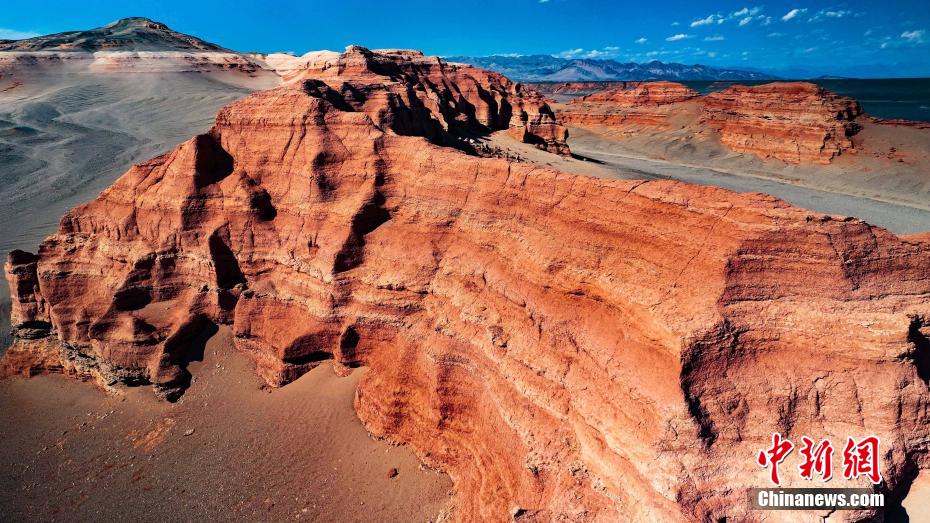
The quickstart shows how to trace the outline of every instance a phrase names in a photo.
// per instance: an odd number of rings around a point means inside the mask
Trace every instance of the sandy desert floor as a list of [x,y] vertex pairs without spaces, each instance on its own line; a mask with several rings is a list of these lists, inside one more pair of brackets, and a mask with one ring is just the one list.
[[326,362],[285,388],[263,391],[246,358],[232,350],[229,328],[221,329],[206,345],[203,361],[191,363],[195,382],[177,404],[157,400],[148,387],[130,388],[121,396],[107,395],[92,385],[54,376],[0,381],[0,483],[0,513],[5,521],[233,520],[260,521],[304,520],[315,521],[436,521],[449,499],[451,483],[446,476],[421,467],[410,450],[371,438],[356,417],[351,401],[363,368],[344,378],[337,377]]

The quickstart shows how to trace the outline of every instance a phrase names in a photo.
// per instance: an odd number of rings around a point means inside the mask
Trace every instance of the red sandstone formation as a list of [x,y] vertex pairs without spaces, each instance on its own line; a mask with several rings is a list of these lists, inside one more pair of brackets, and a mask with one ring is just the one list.
[[598,82],[571,82],[555,83],[549,82],[529,83],[528,85],[539,93],[546,95],[585,95],[606,90],[621,89],[631,89],[643,83],[638,81],[616,81]]
[[829,163],[832,158],[853,147],[850,137],[860,129],[854,120],[863,113],[860,105],[852,99],[836,95],[814,84],[801,82],[790,83],[776,82],[758,86],[735,86],[709,95],[704,98],[701,122],[719,131],[721,141],[735,151],[752,153],[764,158],[775,158],[790,163]]
[[642,83],[627,89],[615,89],[603,91],[585,96],[575,103],[594,102],[607,102],[615,104],[621,107],[633,107],[665,105],[688,100],[700,96],[696,91],[680,83],[662,81]]
[[643,83],[633,88],[598,92],[578,99],[564,106],[559,116],[567,124],[630,134],[669,127],[670,117],[680,117],[679,123],[698,133],[709,130],[717,133],[722,144],[735,151],[749,153],[764,158],[773,158],[789,163],[828,163],[842,152],[854,148],[850,137],[860,130],[855,118],[863,114],[860,105],[852,99],[836,95],[814,84],[777,82],[758,86],[736,86],[699,98],[697,93],[683,85],[669,82]]
[[889,119],[882,118],[870,117],[869,120],[877,124],[883,125],[909,127],[919,129],[930,129],[930,123],[927,122],[893,118]]
[[[253,358],[258,373],[272,385],[283,385],[329,357],[341,366],[367,366],[355,402],[360,417],[373,433],[410,445],[426,463],[447,471],[455,482],[455,518],[464,521],[750,521],[763,516],[746,508],[745,487],[766,485],[768,471],[755,466],[755,456],[776,430],[791,437],[881,436],[884,489],[899,500],[918,471],[930,468],[928,410],[930,295],[930,244],[907,241],[855,219],[838,220],[792,207],[775,198],[665,181],[605,180],[568,175],[538,166],[473,156],[436,144],[445,125],[476,120],[503,125],[502,107],[520,107],[513,84],[502,90],[485,83],[499,77],[394,53],[372,54],[352,48],[334,64],[275,90],[258,93],[222,109],[212,130],[128,171],[96,200],[69,212],[35,255],[14,251],[7,264],[17,339],[6,360],[20,369],[57,370],[112,382],[151,383],[166,393],[178,394],[189,377],[185,365],[213,324],[231,324],[237,347]],[[767,512],[765,521],[785,521],[793,512]]]
[[349,46],[344,54],[318,53],[311,55],[300,65],[288,64],[287,81],[312,79],[321,80],[340,93],[358,110],[368,113],[377,124],[387,124],[398,134],[415,134],[433,139],[451,129],[477,132],[507,129],[517,139],[553,153],[569,154],[566,129],[558,124],[552,111],[539,94],[496,73],[460,64],[445,63],[439,57],[426,57],[420,51],[400,50],[385,50],[373,51],[357,46]]
[[667,127],[669,118],[677,112],[671,105],[698,97],[698,93],[681,83],[661,82],[632,83],[624,88],[601,91],[573,100],[560,116],[565,123],[588,127],[606,127],[617,130],[638,130],[641,126],[660,127]]

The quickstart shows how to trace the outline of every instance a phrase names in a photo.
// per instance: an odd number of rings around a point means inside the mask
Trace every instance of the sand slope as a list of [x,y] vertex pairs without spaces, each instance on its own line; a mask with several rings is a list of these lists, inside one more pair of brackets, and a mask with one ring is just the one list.
[[228,328],[222,330],[206,344],[204,361],[190,364],[196,380],[179,404],[157,401],[148,388],[128,389],[124,396],[108,396],[92,386],[56,376],[0,381],[0,464],[0,511],[8,521],[224,520],[269,521],[296,520],[323,521],[434,521],[447,502],[451,483],[446,476],[421,468],[410,450],[373,440],[358,421],[351,403],[362,369],[345,378],[336,377],[328,363],[320,366],[287,387],[265,393],[243,355],[232,351]]

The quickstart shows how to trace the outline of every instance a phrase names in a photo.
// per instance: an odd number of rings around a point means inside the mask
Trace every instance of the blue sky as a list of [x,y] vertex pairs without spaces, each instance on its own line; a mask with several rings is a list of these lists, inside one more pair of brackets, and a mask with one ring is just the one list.
[[286,1],[201,0],[180,2],[96,0],[79,1],[5,0],[0,13],[0,39],[96,27],[126,16],[145,16],[165,23],[173,28],[240,51],[286,51],[298,53],[319,49],[340,49],[351,43],[373,48],[388,47],[416,48],[437,55],[550,54],[571,57],[613,58],[623,61],[657,60],[727,66],[865,76],[930,75],[930,11],[926,0],[821,2],[776,1],[703,2],[676,0],[622,2],[585,0],[429,1],[424,0]]

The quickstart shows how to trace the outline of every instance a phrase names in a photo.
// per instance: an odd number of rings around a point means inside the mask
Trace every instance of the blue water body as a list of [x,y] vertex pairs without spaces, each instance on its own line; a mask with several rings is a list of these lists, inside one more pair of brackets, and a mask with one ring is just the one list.
[[[837,94],[850,97],[859,101],[867,114],[881,118],[896,118],[930,122],[930,78],[915,78],[911,79],[840,79],[806,80],[816,83]],[[770,82],[762,81],[745,81],[733,82],[711,81],[684,81],[683,83],[703,94],[721,90],[734,84],[749,85],[758,85]]]

